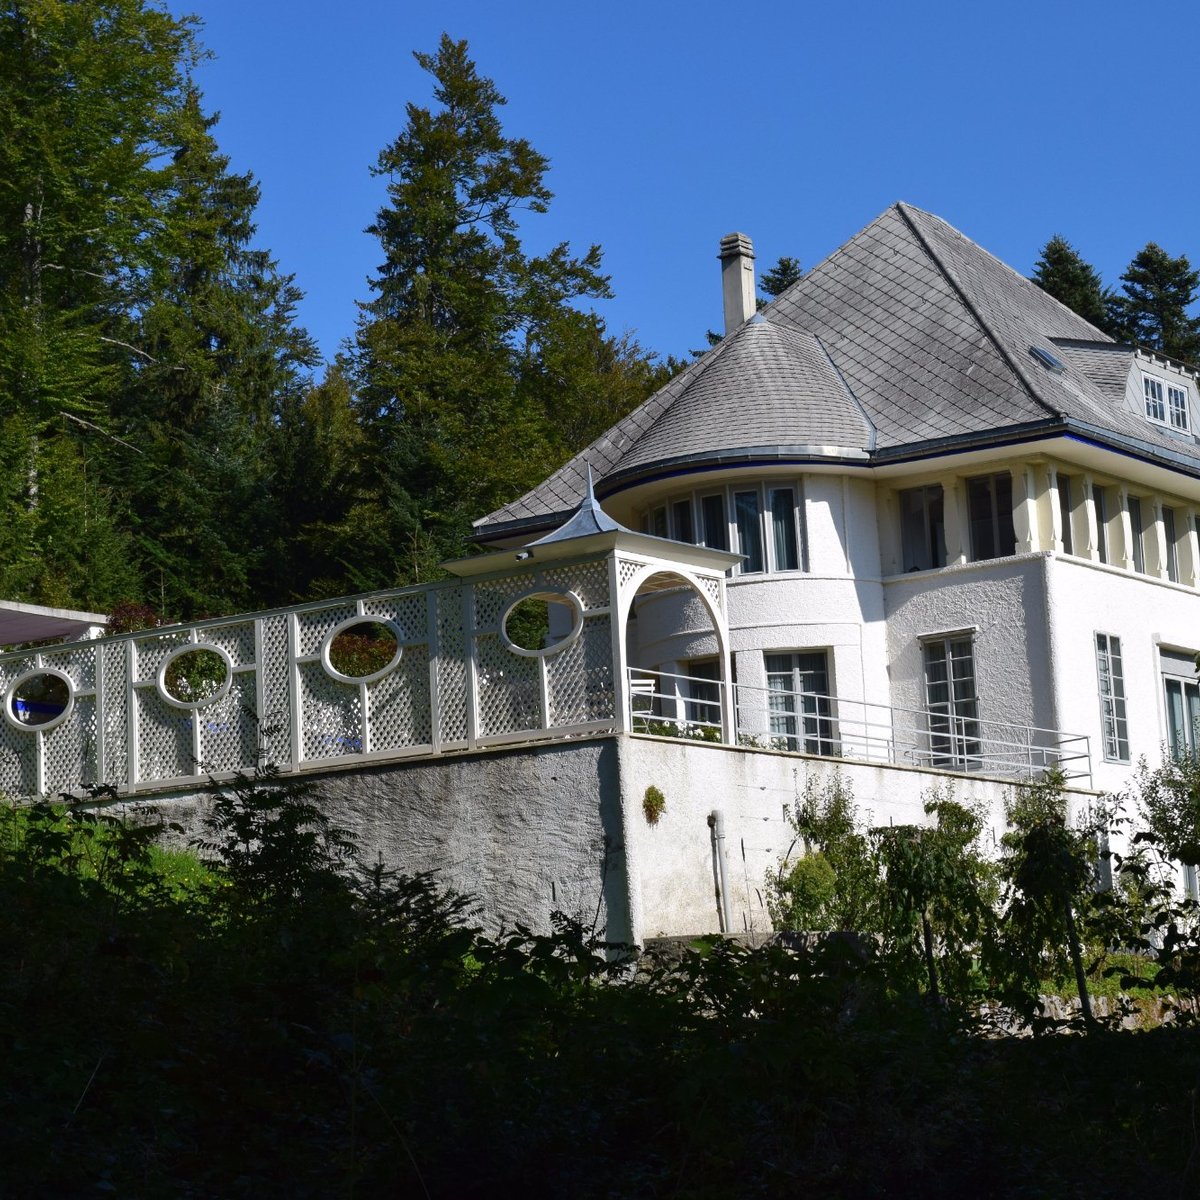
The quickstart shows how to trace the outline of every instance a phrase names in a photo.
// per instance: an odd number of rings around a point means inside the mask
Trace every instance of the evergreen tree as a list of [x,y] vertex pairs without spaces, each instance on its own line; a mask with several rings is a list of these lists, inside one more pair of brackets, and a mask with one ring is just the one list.
[[[0,554],[0,582],[9,597],[101,607],[130,582],[112,491],[104,482],[111,435],[109,412],[130,374],[121,318],[145,269],[163,182],[156,157],[173,136],[185,71],[197,55],[189,24],[136,0],[78,0],[70,5],[44,0],[8,0],[0,5],[0,445]],[[50,505],[51,493],[65,501],[66,482],[83,470],[90,479],[71,503]],[[104,552],[115,557],[102,567],[96,557]]]
[[[763,273],[760,282],[760,290],[773,299],[802,278],[803,270],[799,259],[785,255],[780,257],[774,266]],[[758,307],[764,306],[761,299]]]
[[1056,234],[1043,247],[1031,278],[1038,286],[1089,322],[1103,330],[1108,331],[1108,316],[1107,305],[1111,297],[1103,286],[1098,271],[1084,260],[1066,239]]
[[295,289],[265,253],[250,247],[258,191],[250,176],[230,173],[188,75],[200,54],[189,19],[178,20],[145,0],[0,0],[0,588],[10,597],[102,609],[149,586],[151,598],[174,616],[248,606],[270,579],[263,530],[283,523],[274,500],[270,443],[283,399],[304,389],[315,349],[294,323]]
[[274,597],[275,570],[266,553],[276,527],[288,519],[275,502],[271,450],[280,409],[307,387],[307,372],[318,359],[315,346],[293,318],[298,295],[290,277],[281,275],[269,254],[252,246],[259,190],[250,174],[232,173],[211,132],[217,120],[204,114],[198,94],[190,88],[184,97],[154,260],[140,286],[143,296],[126,333],[138,365],[134,381],[123,396],[119,410],[125,434],[139,443],[144,454],[130,461],[131,506],[141,564],[165,582],[157,600],[174,617],[255,606]]
[[528,256],[521,242],[518,215],[545,213],[552,196],[544,181],[548,163],[526,140],[506,136],[496,111],[506,102],[492,81],[479,75],[464,43],[443,36],[436,52],[414,56],[434,78],[435,109],[408,104],[406,127],[379,157],[375,172],[388,180],[388,201],[368,231],[378,236],[385,255],[345,366],[355,384],[357,407],[369,442],[360,494],[373,493],[373,513],[355,528],[362,582],[381,584],[428,577],[438,559],[464,551],[471,521],[537,483],[585,440],[641,400],[656,378],[652,359],[630,340],[611,339],[596,315],[577,310],[575,303],[611,295],[597,245],[578,257],[563,243],[541,256]]
[[1172,257],[1151,241],[1134,259],[1122,277],[1122,294],[1112,297],[1109,304],[1109,312],[1114,331],[1126,340],[1139,343],[1188,362],[1200,363],[1200,316],[1189,314],[1195,303],[1200,282],[1200,271],[1194,270],[1186,256]]

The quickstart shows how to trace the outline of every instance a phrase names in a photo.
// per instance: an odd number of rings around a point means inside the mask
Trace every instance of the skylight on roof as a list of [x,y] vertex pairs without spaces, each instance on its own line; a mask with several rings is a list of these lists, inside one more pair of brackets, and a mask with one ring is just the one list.
[[1065,364],[1055,355],[1041,346],[1030,346],[1030,354],[1046,368],[1055,373],[1063,373],[1066,369]]

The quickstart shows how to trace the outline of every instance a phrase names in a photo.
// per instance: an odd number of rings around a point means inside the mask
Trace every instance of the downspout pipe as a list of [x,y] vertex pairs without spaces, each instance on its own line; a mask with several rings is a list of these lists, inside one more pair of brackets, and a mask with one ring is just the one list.
[[722,934],[729,935],[732,931],[732,923],[730,911],[727,878],[725,844],[726,835],[723,814],[718,810],[713,810],[708,817],[708,824],[710,828],[714,863],[714,879]]

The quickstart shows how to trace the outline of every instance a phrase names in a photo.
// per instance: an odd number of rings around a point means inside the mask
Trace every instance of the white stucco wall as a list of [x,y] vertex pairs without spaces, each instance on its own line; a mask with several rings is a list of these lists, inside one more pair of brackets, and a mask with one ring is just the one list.
[[887,610],[888,646],[893,704],[901,708],[925,708],[922,638],[960,630],[972,630],[980,718],[1058,729],[1053,701],[1044,581],[1047,555],[1037,554],[960,565],[939,571],[917,572],[887,580],[884,586]]
[[[1047,566],[1048,604],[1055,679],[1055,704],[1063,727],[1090,734],[1095,787],[1117,792],[1125,786],[1133,766],[1142,755],[1152,762],[1158,761],[1167,734],[1158,650],[1159,646],[1193,653],[1200,649],[1200,595],[1189,588],[1074,558],[1055,558]],[[1129,765],[1104,761],[1095,644],[1096,632],[1118,636],[1121,642],[1131,760]]]
[[[708,816],[716,810],[724,815],[726,867],[733,931],[770,929],[763,883],[792,845],[794,833],[785,817],[785,807],[803,794],[808,778],[829,782],[838,770],[853,791],[863,824],[880,825],[924,822],[923,798],[932,788],[952,786],[957,800],[984,803],[990,815],[989,842],[1002,834],[1004,806],[1013,785],[991,779],[954,777],[944,773],[726,747],[634,737],[622,739],[620,751],[621,790],[624,799],[632,920],[640,938],[721,931],[714,879],[714,846]],[[665,794],[665,810],[656,825],[649,824],[641,807],[646,788],[654,784]]]

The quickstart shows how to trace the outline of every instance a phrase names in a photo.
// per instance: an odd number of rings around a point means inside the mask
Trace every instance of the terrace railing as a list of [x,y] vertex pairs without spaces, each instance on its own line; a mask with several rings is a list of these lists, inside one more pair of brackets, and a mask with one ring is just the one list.
[[1088,736],[943,711],[910,709],[836,697],[831,694],[764,689],[740,684],[734,686],[735,729],[725,731],[720,720],[725,683],[707,678],[630,668],[631,726],[634,732],[771,750],[1033,780],[1055,768],[1068,779],[1087,787],[1092,777]]
[[[254,614],[0,655],[0,793],[12,796],[51,794],[94,783],[110,784],[125,793],[197,782],[270,762],[288,772],[349,763],[430,755],[612,729],[620,714],[610,607],[616,565],[610,558],[522,570],[511,575],[394,590]],[[330,658],[333,639],[364,621],[384,629],[395,644],[390,659],[361,677],[345,675]],[[520,649],[507,636],[505,619],[523,597],[552,597],[567,623],[540,649]],[[171,691],[171,667],[189,650],[206,651],[214,674],[207,687]]]

